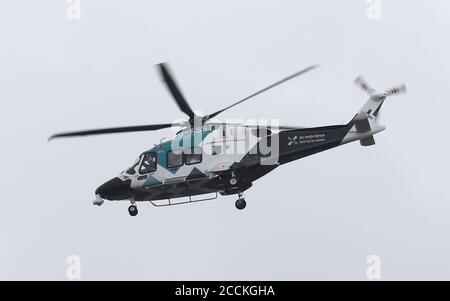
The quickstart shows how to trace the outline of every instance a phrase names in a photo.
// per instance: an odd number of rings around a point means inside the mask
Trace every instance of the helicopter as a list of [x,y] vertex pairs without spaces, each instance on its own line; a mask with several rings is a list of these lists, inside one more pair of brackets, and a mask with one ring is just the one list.
[[219,195],[238,195],[234,206],[241,211],[246,207],[244,192],[250,188],[256,180],[262,177],[281,165],[358,140],[362,146],[370,146],[375,144],[374,135],[386,129],[379,121],[381,107],[388,96],[406,92],[406,86],[402,84],[381,92],[372,88],[362,76],[357,77],[354,83],[369,95],[369,98],[349,122],[339,125],[330,125],[315,127],[282,126],[275,122],[251,125],[240,122],[219,122],[214,120],[216,116],[241,103],[298,76],[302,75],[318,67],[314,65],[307,67],[222,109],[208,115],[200,116],[194,113],[178,86],[167,63],[155,65],[165,85],[181,111],[190,118],[179,122],[107,128],[59,133],[52,135],[49,139],[129,132],[152,131],[175,127],[181,128],[171,140],[163,141],[142,153],[131,166],[112,179],[99,186],[95,191],[94,205],[100,206],[106,201],[129,201],[128,213],[135,217],[138,213],[137,203],[148,201],[157,207],[178,205],[216,199]]

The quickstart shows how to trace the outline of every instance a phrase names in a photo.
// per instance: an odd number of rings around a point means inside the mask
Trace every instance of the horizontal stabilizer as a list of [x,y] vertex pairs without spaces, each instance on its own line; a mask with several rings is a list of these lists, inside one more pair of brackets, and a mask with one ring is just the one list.
[[360,113],[356,115],[354,119],[356,131],[359,133],[365,133],[370,131],[371,129],[368,119],[367,114],[363,113]]
[[[366,113],[360,113],[355,116],[354,120],[356,132],[360,134],[367,133],[371,131],[371,127]],[[361,146],[367,146],[374,145],[375,141],[373,135],[360,139],[360,142]]]
[[375,144],[375,141],[373,136],[369,136],[369,137],[362,139],[360,139],[360,142],[361,146],[370,146]]

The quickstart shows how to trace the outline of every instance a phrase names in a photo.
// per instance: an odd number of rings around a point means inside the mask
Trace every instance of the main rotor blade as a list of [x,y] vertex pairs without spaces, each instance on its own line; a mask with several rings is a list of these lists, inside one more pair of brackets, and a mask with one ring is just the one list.
[[195,115],[186,100],[177,86],[172,75],[171,74],[168,65],[165,63],[161,63],[157,65],[157,66],[162,77],[172,95],[174,99],[178,105],[181,111],[188,115],[190,119],[193,119]]
[[206,120],[213,118],[226,110],[227,110],[249,99],[262,93],[283,83],[296,77],[312,70],[320,66],[318,65],[312,65],[285,78],[267,87],[252,94],[225,108],[206,116],[205,115]]
[[135,126],[119,127],[111,128],[95,129],[79,131],[69,132],[64,132],[55,134],[48,138],[49,141],[55,138],[70,137],[82,136],[95,135],[103,134],[120,133],[129,132],[150,131],[157,130],[165,128],[169,128],[173,126],[177,126],[179,124],[155,124],[151,125],[143,125]]

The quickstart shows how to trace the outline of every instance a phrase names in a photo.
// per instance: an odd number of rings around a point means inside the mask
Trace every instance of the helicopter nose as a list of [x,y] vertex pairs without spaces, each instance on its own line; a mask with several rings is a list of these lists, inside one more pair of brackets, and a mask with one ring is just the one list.
[[97,188],[95,192],[96,195],[100,195],[100,197],[110,200],[120,200],[129,199],[131,194],[131,187],[130,189],[131,180],[127,180],[123,181],[117,177],[116,177],[106,182]]

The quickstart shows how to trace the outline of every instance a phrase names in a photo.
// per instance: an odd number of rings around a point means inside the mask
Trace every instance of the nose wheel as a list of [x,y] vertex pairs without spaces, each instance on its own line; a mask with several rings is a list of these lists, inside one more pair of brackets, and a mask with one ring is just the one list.
[[246,207],[246,202],[244,198],[242,193],[238,193],[238,197],[239,197],[237,201],[236,200],[235,205],[237,209],[242,210]]
[[136,216],[138,214],[138,210],[136,205],[133,204],[128,207],[128,211],[131,217],[132,216]]

